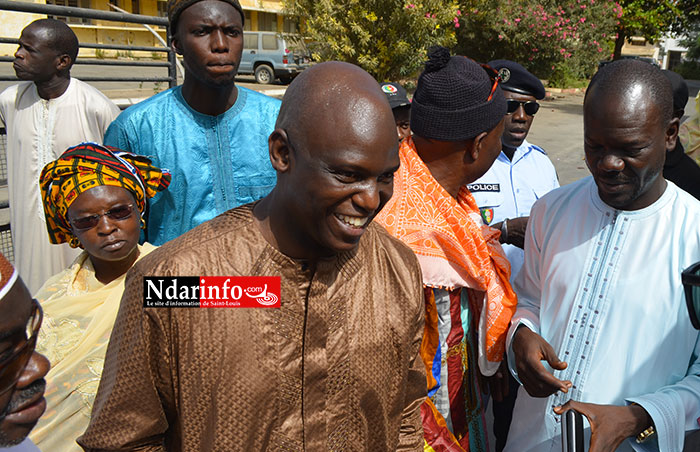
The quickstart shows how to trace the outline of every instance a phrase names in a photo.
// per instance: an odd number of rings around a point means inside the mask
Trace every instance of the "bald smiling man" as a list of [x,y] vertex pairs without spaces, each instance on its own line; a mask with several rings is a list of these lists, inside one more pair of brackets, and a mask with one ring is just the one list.
[[[249,451],[272,450],[300,451],[423,450],[420,406],[426,395],[425,370],[418,354],[423,328],[423,296],[419,265],[411,251],[371,221],[393,194],[393,174],[400,165],[393,114],[376,81],[360,68],[346,63],[331,62],[317,65],[301,74],[288,88],[269,145],[270,160],[277,173],[277,184],[269,195],[256,203],[233,209],[162,246],[137,264],[127,276],[126,290],[110,343],[90,426],[79,442],[87,450]],[[281,277],[281,307],[277,309],[143,309],[144,275],[273,275]]]

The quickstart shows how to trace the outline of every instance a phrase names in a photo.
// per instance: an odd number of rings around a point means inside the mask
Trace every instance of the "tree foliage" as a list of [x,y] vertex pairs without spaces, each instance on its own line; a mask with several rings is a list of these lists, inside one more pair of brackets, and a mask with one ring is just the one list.
[[499,58],[504,58],[518,61],[539,77],[558,85],[567,84],[574,80],[590,76],[595,71],[599,61],[608,57],[612,51],[611,42],[617,21],[622,13],[619,5],[612,0],[555,0],[536,2],[525,0],[463,0],[461,6],[461,24],[457,36],[459,52],[483,61]]
[[700,0],[401,0],[283,0],[286,14],[296,20],[317,61],[340,60],[358,64],[380,81],[402,79],[416,75],[426,58],[427,48],[436,44],[452,47],[457,52],[483,62],[500,57],[520,62],[532,72],[556,85],[566,85],[575,80],[590,77],[595,71],[600,60],[619,55],[623,42],[633,36],[643,36],[652,42],[667,32],[686,33],[700,22]]
[[623,14],[617,26],[615,43],[614,58],[619,58],[624,42],[634,36],[641,36],[650,42],[655,42],[663,35],[671,31],[677,34],[684,34],[694,29],[700,21],[700,2],[696,0],[619,0],[623,10]]
[[686,59],[700,60],[700,21],[691,27],[681,44],[688,48],[688,52],[686,54]]
[[625,41],[634,36],[642,36],[648,41],[653,42],[669,31],[671,27],[680,17],[680,10],[674,0],[620,0],[623,9],[623,13],[617,25],[614,53],[614,59],[619,58]]
[[305,39],[310,42],[310,48],[317,61],[337,60],[346,61],[359,65],[380,81],[388,81],[414,76],[426,59],[427,50],[430,46],[438,44],[450,47],[455,44],[455,29],[459,26],[457,1],[423,0],[349,0],[345,1],[325,0],[284,0],[285,13],[296,20]]
[[678,73],[686,79],[693,80],[700,80],[700,19],[697,14],[694,20],[690,21],[685,28],[681,44],[688,49],[685,55],[685,61],[680,64],[675,66],[673,70]]

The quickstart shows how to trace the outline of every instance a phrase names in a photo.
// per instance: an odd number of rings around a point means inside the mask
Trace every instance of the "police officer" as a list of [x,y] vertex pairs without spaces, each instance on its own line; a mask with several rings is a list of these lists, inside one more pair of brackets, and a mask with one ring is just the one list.
[[[539,79],[516,62],[505,60],[494,60],[487,64],[498,71],[501,77],[501,87],[506,98],[508,107],[502,138],[502,151],[488,172],[478,180],[467,186],[473,195],[485,223],[501,231],[501,242],[511,265],[511,283],[523,264],[524,235],[531,208],[535,201],[559,185],[555,169],[543,149],[526,141],[526,137],[539,107],[537,100],[545,98],[545,89]],[[496,451],[504,449],[510,423],[518,384],[505,370],[500,391],[492,391],[494,399],[494,433],[496,437]]]
[[502,139],[502,151],[487,173],[467,187],[472,193],[480,210],[485,223],[502,231],[501,241],[512,268],[511,282],[513,281],[523,263],[523,245],[524,233],[531,207],[537,199],[553,189],[559,187],[558,179],[553,165],[542,148],[529,143],[526,139],[535,115],[540,107],[538,101],[545,97],[544,87],[538,78],[516,62],[505,60],[495,60],[487,63],[501,74],[501,86],[508,103],[508,107]]

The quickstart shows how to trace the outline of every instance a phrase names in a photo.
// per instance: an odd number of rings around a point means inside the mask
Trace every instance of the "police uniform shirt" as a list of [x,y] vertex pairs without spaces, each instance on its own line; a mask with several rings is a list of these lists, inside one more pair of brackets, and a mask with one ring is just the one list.
[[[492,225],[505,219],[529,216],[531,208],[535,201],[553,189],[559,187],[557,175],[553,165],[542,148],[531,144],[524,140],[522,144],[515,150],[512,162],[502,151],[487,173],[467,187],[473,195],[481,213],[482,218],[485,224]],[[523,264],[523,250],[512,245],[504,244],[503,248],[511,264],[511,280],[512,282]]]

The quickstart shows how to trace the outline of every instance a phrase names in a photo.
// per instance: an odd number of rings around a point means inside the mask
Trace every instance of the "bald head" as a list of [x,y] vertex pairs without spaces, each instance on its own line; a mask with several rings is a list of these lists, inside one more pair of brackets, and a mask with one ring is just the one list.
[[294,139],[304,139],[308,133],[318,133],[322,130],[333,133],[352,132],[366,136],[369,140],[371,134],[375,135],[388,127],[395,128],[393,114],[386,98],[375,79],[359,67],[348,63],[338,62],[328,62],[316,65],[300,74],[288,88],[284,97],[275,128],[291,131]]
[[[617,61],[604,66],[596,73],[591,81],[587,90],[584,105],[592,103],[596,104],[605,99],[612,99],[626,109],[649,108],[656,108],[660,123],[665,125],[671,120],[673,113],[673,94],[670,83],[659,68],[643,61],[626,59]],[[595,112],[596,108],[592,107],[591,112]]]
[[393,195],[393,175],[399,166],[398,145],[393,115],[387,99],[374,79],[359,67],[347,63],[329,62],[317,65],[303,72],[289,87],[284,97],[275,130],[269,137],[270,160],[277,173],[277,183],[271,194],[262,201],[260,211],[269,212],[273,243],[285,254],[294,258],[311,260],[353,250],[374,217]]
[[79,46],[79,42],[74,32],[63,22],[53,19],[39,19],[28,25],[23,31],[29,30],[58,55],[67,54],[71,59],[71,65],[74,63],[77,57]]

